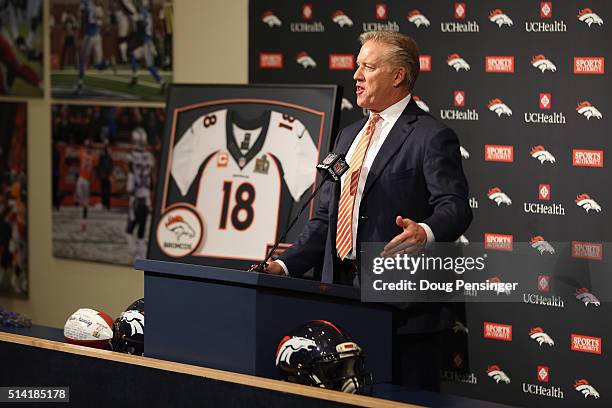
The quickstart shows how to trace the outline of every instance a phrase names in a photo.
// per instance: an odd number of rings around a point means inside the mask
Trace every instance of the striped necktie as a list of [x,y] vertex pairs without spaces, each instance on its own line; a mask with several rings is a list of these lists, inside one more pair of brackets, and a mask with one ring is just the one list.
[[349,163],[350,173],[346,175],[339,202],[338,211],[336,242],[336,249],[339,257],[342,261],[352,250],[353,236],[352,227],[353,211],[358,184],[361,170],[365,156],[377,123],[381,118],[379,114],[373,114],[370,118],[365,131],[361,137],[354,151]]

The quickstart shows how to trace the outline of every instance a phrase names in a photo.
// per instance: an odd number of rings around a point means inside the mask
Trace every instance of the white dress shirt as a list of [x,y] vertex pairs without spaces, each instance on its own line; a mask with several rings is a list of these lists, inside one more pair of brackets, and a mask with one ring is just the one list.
[[[346,258],[356,260],[356,240],[360,205],[367,177],[374,161],[381,147],[395,124],[410,101],[412,95],[408,94],[405,98],[390,106],[379,113],[381,119],[376,126],[363,162],[359,179],[354,204],[352,222],[352,248]],[[346,156],[346,160],[349,164],[354,151],[362,135],[365,131],[367,127],[367,122],[355,138],[348,151]],[[435,243],[435,237],[431,229],[427,224],[419,223],[426,232],[427,240],[427,244]],[[352,172],[348,172],[342,176],[340,192],[345,183]],[[288,270],[285,264],[281,260],[277,260],[284,270],[287,275]],[[395,224],[395,218],[393,217],[388,221]],[[406,216],[401,214],[396,214],[399,215]],[[333,246],[335,249],[335,242]]]

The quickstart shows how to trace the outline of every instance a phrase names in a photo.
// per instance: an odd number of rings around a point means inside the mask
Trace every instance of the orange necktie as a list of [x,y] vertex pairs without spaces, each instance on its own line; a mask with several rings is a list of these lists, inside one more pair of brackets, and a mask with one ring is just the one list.
[[353,236],[352,231],[352,227],[353,211],[360,174],[364,159],[377,123],[382,118],[377,114],[373,114],[370,118],[366,129],[358,143],[354,151],[349,164],[350,173],[346,175],[339,202],[338,212],[336,242],[336,249],[339,257],[342,261],[352,249]]

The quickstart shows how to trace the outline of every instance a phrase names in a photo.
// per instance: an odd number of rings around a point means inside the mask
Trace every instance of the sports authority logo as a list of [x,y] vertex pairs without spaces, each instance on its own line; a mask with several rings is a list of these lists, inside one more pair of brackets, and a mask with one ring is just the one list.
[[580,167],[604,167],[604,151],[602,150],[573,149],[572,158],[573,166]]
[[419,58],[420,68],[420,72],[431,72],[432,68],[432,60],[431,55],[420,55]]
[[579,103],[576,109],[577,112],[585,117],[589,120],[593,117],[597,119],[601,119],[603,117],[602,116],[601,112],[588,101],[584,101]]
[[426,112],[429,112],[430,110],[429,106],[419,97],[415,95],[412,97],[419,108]]
[[543,73],[547,71],[556,72],[556,67],[554,63],[550,60],[546,58],[543,54],[539,54],[532,57],[531,64],[532,66],[538,69]]
[[490,189],[489,189],[487,194],[490,200],[494,201],[498,206],[498,207],[502,204],[509,206],[513,203],[509,196],[505,193],[498,187],[494,187]]
[[262,22],[266,24],[271,28],[276,27],[280,27],[282,24],[282,22],[272,11],[268,10],[269,11],[265,11],[262,15]]
[[551,197],[551,189],[550,184],[539,184],[538,189],[538,198],[539,200],[550,201]]
[[605,57],[574,57],[574,74],[605,74]]
[[532,237],[530,241],[530,243],[531,247],[535,249],[542,255],[546,253],[549,254],[555,254],[555,250],[553,246],[545,240],[543,236],[539,236]]
[[278,367],[281,362],[286,364],[290,364],[290,360],[292,355],[297,352],[301,350],[305,350],[310,351],[316,348],[316,341],[302,337],[293,336],[293,337],[286,336],[281,342],[277,350],[276,359],[276,366]]
[[307,3],[302,5],[301,12],[301,16],[304,21],[298,22],[290,22],[290,28],[291,32],[310,32],[314,33],[319,32],[325,32],[325,27],[322,21],[312,21],[314,17],[314,8],[311,3]]
[[485,65],[485,72],[490,73],[514,73],[514,56],[486,56]]
[[490,13],[488,17],[490,21],[496,24],[501,28],[503,26],[509,26],[507,27],[513,26],[513,22],[508,15],[505,14],[502,10],[498,9],[493,9]]
[[595,200],[591,198],[589,194],[583,193],[578,195],[575,201],[578,206],[583,208],[587,213],[590,211],[601,212],[601,207]]
[[546,275],[538,275],[537,278],[537,288],[538,292],[546,293],[550,292],[550,276]]
[[530,155],[535,159],[539,161],[540,161],[541,164],[548,163],[555,163],[556,160],[554,156],[549,152],[542,145],[538,145],[533,147],[530,151]]
[[355,67],[354,56],[353,54],[329,54],[329,70],[354,70]]
[[422,26],[425,27],[429,27],[430,25],[430,21],[417,9],[415,9],[408,12],[406,19],[411,23],[417,26],[417,28]]
[[540,327],[536,327],[531,329],[529,333],[529,337],[534,340],[541,346],[545,344],[549,346],[550,347],[554,346],[554,340]]
[[598,391],[591,385],[589,383],[586,379],[579,379],[573,385],[575,390],[583,394],[585,399],[591,397],[595,399],[599,399],[600,395]]
[[484,243],[485,249],[503,251],[513,251],[513,235],[500,234],[492,233],[484,233]]
[[489,101],[488,106],[489,110],[495,113],[500,117],[503,115],[505,115],[509,117],[512,116],[512,111],[509,106],[506,105],[501,99],[497,98],[496,98]]
[[512,341],[512,325],[501,324],[497,323],[489,322],[484,322],[483,337],[489,339],[499,340],[506,341]]
[[540,109],[546,110],[550,110],[552,103],[552,97],[550,93],[540,93],[539,96],[539,105]]
[[563,20],[559,20],[549,21],[553,16],[553,12],[552,2],[541,2],[540,5],[539,11],[541,19],[543,19],[546,21],[537,21],[525,22],[525,30],[528,32],[563,32],[567,31],[567,25]]
[[467,160],[468,159],[470,158],[470,154],[468,150],[462,146],[460,146],[460,153],[462,158]]
[[353,27],[353,22],[351,18],[342,10],[336,10],[332,15],[332,21],[337,24],[342,28],[347,27]]
[[601,305],[601,304],[598,298],[586,288],[580,288],[576,290],[575,295],[576,299],[577,299],[583,302],[585,306],[586,307],[591,304],[597,307]]
[[284,64],[283,63],[283,54],[279,53],[259,53],[259,64],[260,68],[267,69],[282,69]]
[[140,311],[136,310],[129,310],[121,313],[121,321],[127,323],[130,327],[130,332],[132,336],[136,334],[144,334],[144,315]]
[[353,110],[353,105],[348,99],[343,97],[342,99],[341,106],[341,110]]
[[467,17],[466,3],[454,3],[454,16],[455,20],[459,20],[461,21],[441,22],[441,31],[448,33],[470,33],[479,32],[479,27],[478,23],[474,20],[469,21],[465,21]]
[[549,381],[549,367],[545,366],[538,366],[537,369],[537,380],[540,382],[548,383]]
[[459,107],[464,107],[465,105],[465,91],[461,90],[457,90],[455,91],[454,92],[454,96],[453,100],[454,102],[454,106]]
[[[440,115],[441,119],[450,120],[475,121],[479,120],[479,116],[478,112],[474,109],[440,109]],[[453,105],[457,108],[464,108],[466,105],[466,95],[465,91],[461,90],[455,90],[453,93]]]
[[199,216],[191,208],[185,207],[174,207],[163,215],[157,225],[157,242],[160,249],[167,255],[171,257],[182,257],[188,255],[197,248],[203,236],[203,226]]
[[603,243],[588,242],[572,241],[572,257],[575,258],[587,259],[596,260],[603,260]]
[[470,66],[459,54],[455,53],[450,55],[447,58],[447,64],[458,72],[461,70],[469,71],[470,70]]
[[485,161],[504,162],[513,162],[514,150],[514,146],[502,145],[485,145]]
[[584,8],[579,11],[577,16],[578,20],[586,24],[587,24],[590,28],[592,24],[595,24],[601,26],[604,24],[604,21],[595,13],[589,8]]
[[584,335],[576,334],[571,334],[571,350],[575,351],[596,354],[602,355],[602,337],[593,337]]
[[387,5],[384,3],[377,3],[375,6],[375,12],[374,18],[379,21],[373,22],[363,22],[362,26],[364,32],[369,31],[392,31],[399,32],[400,28],[399,24],[395,21],[380,22],[380,20],[388,20],[389,11]]
[[507,384],[511,382],[510,378],[504,373],[498,365],[492,365],[488,367],[486,371],[488,376],[494,380],[495,382],[499,384],[501,382]]
[[317,65],[315,61],[307,52],[303,51],[296,55],[296,62],[302,66],[305,69],[310,68],[308,67],[316,68]]

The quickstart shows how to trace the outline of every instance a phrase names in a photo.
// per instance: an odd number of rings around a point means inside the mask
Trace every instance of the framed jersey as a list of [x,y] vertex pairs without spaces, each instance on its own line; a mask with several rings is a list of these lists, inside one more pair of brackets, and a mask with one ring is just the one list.
[[[315,189],[318,179],[316,165],[328,153],[334,128],[334,115],[339,107],[337,86],[197,85],[172,85],[168,92],[166,129],[161,160],[156,204],[149,242],[148,258],[239,269],[246,269],[255,262],[262,261]],[[280,248],[287,247],[315,211],[316,201],[304,212]]]

